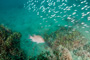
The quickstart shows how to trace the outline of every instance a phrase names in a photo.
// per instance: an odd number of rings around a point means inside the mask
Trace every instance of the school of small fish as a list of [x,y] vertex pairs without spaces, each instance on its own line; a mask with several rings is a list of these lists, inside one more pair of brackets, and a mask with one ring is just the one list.
[[[53,24],[57,24],[57,26],[62,26],[60,25],[64,24],[65,27],[73,27],[75,23],[76,28],[74,28],[74,31],[77,27],[77,29],[81,27],[79,26],[77,25],[79,24],[83,26],[81,28],[83,29],[88,28],[90,27],[90,24],[86,23],[89,22],[90,22],[90,3],[86,0],[74,0],[74,2],[69,0],[62,0],[64,1],[58,0],[28,0],[28,1],[25,5],[24,3],[24,8],[28,10],[30,12],[31,11],[36,13],[38,17],[39,16],[42,20],[44,22],[40,22],[41,28],[47,27],[51,27]],[[63,23],[66,21],[66,19],[70,21],[67,21],[70,23],[66,24]],[[90,31],[90,30],[85,30],[86,33],[89,33]],[[46,25],[44,26],[41,24],[46,23]],[[73,25],[68,24],[71,23]],[[62,24],[59,23],[62,22]],[[48,24],[49,23],[51,24]]]

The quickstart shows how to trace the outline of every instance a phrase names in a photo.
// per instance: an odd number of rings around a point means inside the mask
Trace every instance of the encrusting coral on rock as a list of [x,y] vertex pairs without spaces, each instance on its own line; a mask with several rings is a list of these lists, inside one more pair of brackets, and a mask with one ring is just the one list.
[[[31,60],[34,58],[37,58],[35,59],[39,60],[43,58],[46,58],[42,60],[73,60],[73,55],[72,57],[71,50],[75,56],[81,56],[82,58],[82,55],[79,54],[83,54],[84,56],[84,53],[87,53],[86,57],[87,56],[89,56],[88,52],[89,54],[88,50],[90,49],[86,50],[88,49],[85,50],[84,48],[86,48],[83,46],[87,46],[87,39],[85,38],[84,37],[81,33],[76,30],[73,30],[73,28],[69,28],[63,27],[61,25],[60,29],[56,30],[57,31],[50,33],[52,34],[47,34],[49,33],[45,32],[44,37],[45,42],[51,49],[53,51],[52,54],[48,54],[47,56],[47,53],[44,53],[34,57],[32,57],[32,59],[29,60]],[[81,50],[82,48],[86,51]],[[78,52],[80,51],[81,51],[83,52]],[[76,50],[77,52],[75,52]],[[84,60],[83,58],[82,60]],[[52,59],[49,59],[50,58]]]
[[[44,38],[42,40],[41,36],[37,36],[35,35],[33,38],[31,35],[31,38],[34,39],[32,40],[36,42],[35,38],[36,40],[38,37],[40,38],[40,42],[44,42],[43,41],[48,45],[49,48],[50,46],[50,50],[47,51],[42,53],[39,55],[30,57],[29,60],[73,60],[73,55],[72,57],[71,50],[75,56],[80,56],[84,58],[81,60],[85,60],[87,56],[89,59],[90,57],[90,49],[87,47],[90,47],[88,42],[87,44],[87,39],[83,37],[83,35],[79,32],[77,30],[73,31],[73,28],[60,27],[60,29],[56,30],[57,31],[50,33],[52,34],[44,34]],[[0,60],[26,60],[26,56],[22,49],[20,47],[20,40],[21,34],[17,32],[13,32],[7,28],[6,28],[2,25],[0,25]]]
[[25,60],[25,54],[21,48],[20,47],[20,40],[21,34],[17,32],[13,32],[10,30],[6,28],[2,25],[0,25],[0,60]]

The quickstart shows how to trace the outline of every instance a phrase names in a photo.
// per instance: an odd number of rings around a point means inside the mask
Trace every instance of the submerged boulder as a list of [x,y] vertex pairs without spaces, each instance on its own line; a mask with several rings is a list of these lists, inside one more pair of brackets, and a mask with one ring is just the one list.
[[2,25],[0,25],[0,60],[25,60],[26,58],[25,59],[25,54],[21,48],[20,47],[20,42],[21,34],[17,32],[13,32],[7,28],[6,28]]
[[[73,28],[66,28],[66,27],[63,27],[61,26],[59,29],[54,32],[53,32],[51,34],[45,34],[45,36],[44,36],[45,38],[44,38],[45,41],[48,45],[53,50],[55,56],[56,56],[57,60],[63,60],[64,59],[64,60],[73,60],[73,58],[71,54],[70,51],[73,51],[73,54],[75,50],[79,50],[84,47],[84,45],[86,45],[88,40],[86,38],[84,38],[84,36],[78,30],[73,30]],[[59,48],[59,46],[63,46]],[[63,48],[62,48],[63,47]],[[59,48],[59,49],[58,48]],[[76,55],[76,54],[75,55]]]

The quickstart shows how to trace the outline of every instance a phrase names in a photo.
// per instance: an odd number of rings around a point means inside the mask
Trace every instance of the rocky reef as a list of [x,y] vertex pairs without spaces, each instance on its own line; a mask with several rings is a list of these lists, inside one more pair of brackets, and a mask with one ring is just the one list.
[[23,51],[20,47],[20,42],[21,34],[17,32],[14,32],[7,28],[2,25],[0,25],[0,60],[22,60],[27,59],[25,57],[25,53]]
[[32,57],[31,56],[29,60],[43,60],[41,59],[46,60],[51,60],[49,59],[53,57],[50,55],[50,52],[44,52],[46,53],[41,53],[41,54],[37,56]]
[[76,57],[80,56],[82,59],[83,60],[88,60],[86,59],[90,57],[90,53],[88,52],[90,52],[88,46],[89,48],[89,43],[88,43],[86,38],[78,31],[72,28],[73,27],[69,28],[61,26],[59,29],[54,32],[53,32],[49,34],[47,33],[49,32],[45,32],[44,37],[44,39],[47,45],[51,48],[52,52],[51,53],[50,50],[48,55],[47,52],[39,54],[41,55],[35,56],[30,58],[30,60],[36,60],[34,59],[39,60],[43,60],[41,59],[46,60],[74,60],[74,56],[78,56]]
[[49,44],[52,49],[56,49],[57,46],[62,45],[64,47],[69,48],[67,49],[72,50],[80,47],[84,45],[87,40],[88,39],[85,39],[83,35],[79,32],[77,30],[73,30],[73,28],[60,27],[59,29],[54,32],[53,32],[50,34],[45,34],[45,40],[47,43],[48,44]]
[[[75,30],[75,29],[71,27],[72,28],[68,28],[66,27],[60,26],[60,28],[53,32],[49,33],[47,32],[49,31],[45,32],[44,37],[45,38],[43,38],[46,44],[49,48],[46,49],[51,49],[46,51],[47,52],[43,52],[39,55],[35,56],[32,56],[28,59],[31,60],[74,60],[74,57],[78,56],[81,57],[81,60],[86,60],[90,59],[90,44],[86,38],[77,30]],[[20,42],[21,34],[18,32],[14,32],[7,28],[2,25],[0,25],[0,60],[26,60],[26,55],[22,49],[20,47]]]

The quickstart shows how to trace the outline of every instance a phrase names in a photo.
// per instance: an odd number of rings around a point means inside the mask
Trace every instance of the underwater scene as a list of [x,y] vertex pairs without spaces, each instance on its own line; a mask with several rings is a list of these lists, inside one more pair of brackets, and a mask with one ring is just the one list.
[[90,60],[90,0],[0,0],[0,60]]

